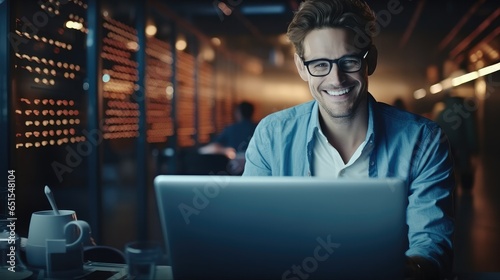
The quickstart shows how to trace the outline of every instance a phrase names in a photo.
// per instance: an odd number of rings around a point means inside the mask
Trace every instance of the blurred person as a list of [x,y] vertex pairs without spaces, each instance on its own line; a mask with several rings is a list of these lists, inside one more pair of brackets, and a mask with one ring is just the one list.
[[393,103],[393,106],[402,110],[407,110],[404,100],[401,98],[396,98]]
[[454,161],[454,165],[457,177],[462,189],[469,190],[473,187],[474,179],[474,170],[472,162],[473,156],[477,153],[478,149],[477,132],[476,125],[475,112],[470,110],[471,106],[466,104],[467,100],[462,97],[453,95],[447,91],[443,101],[435,105],[434,119],[441,127],[449,139],[451,149]]
[[405,279],[443,279],[451,274],[453,251],[452,235],[454,230],[452,195],[455,186],[452,161],[447,140],[438,124],[425,118],[376,101],[368,90],[368,78],[375,70],[377,62],[377,50],[373,43],[372,36],[376,23],[374,13],[366,3],[360,0],[305,0],[300,6],[288,28],[288,36],[295,48],[294,60],[300,77],[307,83],[314,100],[271,114],[260,121],[246,151],[246,163],[243,176],[312,176],[337,178],[342,177],[395,177],[404,180],[408,190],[407,222],[409,247],[406,252]]
[[223,129],[223,131],[209,144],[198,149],[199,154],[223,154],[231,159],[229,167],[231,174],[240,174],[243,170],[245,159],[244,154],[257,125],[252,119],[254,111],[254,104],[244,101],[235,106],[234,114],[235,122]]

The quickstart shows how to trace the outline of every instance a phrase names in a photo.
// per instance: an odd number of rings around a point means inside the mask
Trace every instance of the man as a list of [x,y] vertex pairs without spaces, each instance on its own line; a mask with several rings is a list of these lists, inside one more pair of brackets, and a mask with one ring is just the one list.
[[252,117],[254,110],[254,105],[248,102],[244,101],[236,106],[234,113],[235,123],[226,127],[216,138],[213,142],[200,148],[199,151],[202,154],[209,154],[220,153],[228,155],[228,157],[233,158],[237,154],[246,152],[250,139],[254,132],[257,124],[252,121]]
[[409,247],[407,253],[407,279],[439,279],[448,276],[452,265],[452,237],[454,226],[452,215],[452,194],[454,186],[451,160],[446,139],[438,125],[429,120],[376,101],[368,91],[368,76],[374,72],[377,60],[377,51],[371,40],[370,27],[374,26],[375,16],[367,4],[359,0],[306,0],[300,6],[288,28],[288,37],[295,47],[295,63],[301,78],[307,82],[314,100],[270,115],[261,120],[247,149],[244,176],[328,176],[333,178],[342,177],[396,177],[404,180],[409,190],[407,216]]
[[198,149],[199,154],[225,154],[230,160],[227,168],[231,175],[240,175],[243,171],[245,160],[244,154],[248,146],[249,141],[253,134],[257,124],[251,120],[254,112],[254,105],[248,101],[243,101],[236,106],[234,113],[235,123],[226,127],[216,138],[213,142]]

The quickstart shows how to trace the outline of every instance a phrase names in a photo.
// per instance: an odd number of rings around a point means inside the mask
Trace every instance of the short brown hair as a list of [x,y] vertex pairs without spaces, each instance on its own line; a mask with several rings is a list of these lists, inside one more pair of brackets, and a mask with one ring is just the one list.
[[358,0],[305,0],[300,6],[293,19],[289,25],[287,33],[289,39],[294,45],[297,54],[302,57],[304,52],[303,45],[304,39],[311,30],[329,27],[338,27],[351,29],[358,34],[368,39],[365,46],[357,46],[361,49],[371,44],[375,21],[375,16],[372,10],[364,1]]

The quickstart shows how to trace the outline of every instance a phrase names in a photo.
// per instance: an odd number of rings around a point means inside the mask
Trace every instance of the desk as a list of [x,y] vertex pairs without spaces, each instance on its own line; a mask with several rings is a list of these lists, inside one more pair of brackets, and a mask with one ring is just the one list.
[[[84,275],[71,278],[75,280],[101,280],[105,279],[110,280],[122,280],[126,279],[127,273],[127,266],[123,264],[105,263],[92,262],[84,264]],[[44,277],[44,270],[32,271],[19,271],[15,273],[8,271],[0,270],[0,280],[69,280],[66,278],[50,278]],[[156,269],[155,279],[160,280],[173,280],[172,271],[170,266],[159,265]]]
[[[100,280],[104,279],[113,280],[121,280],[126,279],[126,264],[98,263],[89,263],[85,264],[84,268],[87,273],[86,275],[74,279],[77,280]],[[452,280],[496,280],[500,279],[500,272],[472,272],[468,273],[458,273]],[[0,279],[5,280],[16,279],[23,280],[21,279],[32,280],[57,280],[55,279],[48,279],[35,273],[29,275],[21,273],[16,275],[20,277],[9,277],[15,274],[6,274],[0,270]],[[170,266],[161,265],[157,267],[155,279],[158,280],[173,280],[172,271]],[[102,277],[107,272],[118,272],[110,277]],[[97,271],[97,273],[92,274],[90,273]]]
[[[115,274],[110,277],[103,279],[113,280],[117,280],[126,279],[127,273],[127,266],[124,264],[118,264],[104,263],[92,262],[84,265],[84,269],[89,272],[86,276],[75,279],[82,280],[102,280],[104,275],[110,272]],[[170,266],[161,265],[156,267],[155,279],[162,280],[173,280],[172,271]]]
[[[454,278],[449,280],[500,280],[500,272],[471,272],[469,273],[463,273],[457,274]],[[125,273],[116,275],[116,277],[108,278],[108,280],[118,280],[125,279],[126,275],[126,265],[118,264],[95,263],[93,268],[102,269],[108,269],[111,267],[118,267]],[[170,266],[165,266],[161,265],[163,266],[158,266],[156,271],[155,280],[173,280],[172,270]],[[79,280],[101,280],[102,278],[95,277],[97,278],[79,278]]]

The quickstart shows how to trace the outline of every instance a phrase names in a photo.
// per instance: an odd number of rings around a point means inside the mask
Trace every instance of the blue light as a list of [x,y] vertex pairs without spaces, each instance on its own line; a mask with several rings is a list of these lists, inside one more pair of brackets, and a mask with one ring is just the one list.
[[245,6],[241,8],[241,12],[244,14],[277,14],[284,13],[285,9],[284,5],[255,5],[253,6]]
[[110,75],[108,74],[104,74],[102,77],[102,81],[105,83],[109,82],[110,80]]

